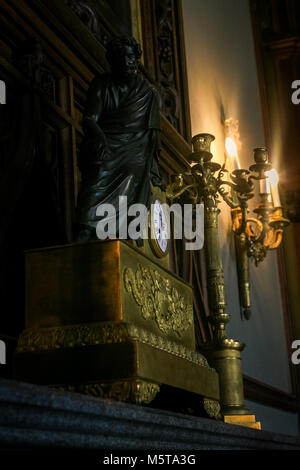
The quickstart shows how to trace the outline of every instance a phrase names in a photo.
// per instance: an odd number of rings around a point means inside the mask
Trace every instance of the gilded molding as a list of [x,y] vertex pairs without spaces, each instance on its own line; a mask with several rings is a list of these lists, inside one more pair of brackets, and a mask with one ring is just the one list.
[[132,324],[117,322],[101,322],[95,323],[33,329],[27,329],[22,332],[19,338],[17,350],[18,353],[24,352],[47,351],[63,348],[70,348],[102,344],[127,342],[131,340],[135,340],[202,366],[210,368],[207,361],[204,356],[197,352],[189,349],[182,345],[169,340]]
[[134,273],[132,268],[125,268],[123,276],[124,285],[127,292],[132,294],[133,299],[140,308],[141,314],[145,320],[150,319],[155,321],[162,332],[166,334],[170,332],[175,332],[179,337],[192,324],[193,318],[193,309],[192,305],[188,305],[175,287],[173,287],[169,279],[165,278],[155,269],[143,266],[140,263]]
[[91,395],[97,397],[106,398],[136,404],[149,404],[155,397],[160,390],[160,385],[153,383],[137,379],[135,380],[109,382],[86,384],[78,384],[72,385],[68,384],[64,385],[52,385],[60,390],[81,393]]

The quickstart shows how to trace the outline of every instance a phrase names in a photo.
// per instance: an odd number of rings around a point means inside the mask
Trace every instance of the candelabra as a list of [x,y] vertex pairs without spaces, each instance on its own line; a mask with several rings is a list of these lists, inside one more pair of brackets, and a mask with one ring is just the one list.
[[[282,240],[283,232],[284,228],[289,224],[289,220],[283,217],[283,212],[280,201],[277,183],[278,179],[274,183],[274,174],[276,177],[276,172],[272,169],[272,165],[268,162],[268,156],[266,148],[255,148],[254,155],[255,164],[250,167],[250,171],[256,175],[248,178],[260,180],[260,192],[259,196],[260,200],[258,207],[253,211],[257,217],[248,217],[248,208],[247,201],[242,198],[237,194],[234,203],[230,200],[231,206],[232,220],[235,237],[235,241],[240,301],[243,316],[248,320],[251,315],[250,286],[249,263],[249,258],[253,259],[256,266],[264,260],[269,250],[277,249]],[[245,173],[249,176],[249,170]],[[233,173],[233,179],[236,170]]]
[[235,415],[250,415],[249,411],[244,404],[244,397],[240,354],[245,345],[239,342],[228,338],[225,327],[231,317],[225,312],[226,306],[224,279],[218,234],[218,216],[220,212],[218,205],[222,199],[231,207],[234,234],[236,240],[239,280],[240,294],[246,317],[250,316],[250,301],[248,257],[253,257],[257,263],[265,257],[267,250],[277,247],[281,242],[283,228],[289,222],[282,215],[282,207],[273,207],[267,193],[261,193],[261,201],[259,207],[255,210],[258,218],[248,218],[248,202],[254,195],[254,180],[266,180],[268,176],[266,172],[272,168],[268,160],[266,149],[260,148],[254,150],[254,156],[255,164],[251,166],[249,170],[237,168],[232,171],[228,180],[228,169],[213,161],[210,146],[215,137],[208,134],[198,134],[192,138],[193,150],[189,158],[190,167],[187,172],[176,175],[174,180],[166,189],[167,196],[171,201],[178,200],[182,203],[204,203],[205,248],[208,292],[209,302],[211,313],[209,320],[214,327],[212,341],[204,346],[208,358],[219,374],[222,412],[224,416]]

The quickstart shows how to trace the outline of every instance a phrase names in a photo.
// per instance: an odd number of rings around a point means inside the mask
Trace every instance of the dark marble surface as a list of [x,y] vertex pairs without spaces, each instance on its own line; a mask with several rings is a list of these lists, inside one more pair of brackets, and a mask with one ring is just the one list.
[[204,418],[198,418],[170,412],[67,392],[62,392],[45,387],[0,378],[0,448],[25,448],[29,449],[50,448],[72,449],[139,450],[157,451],[164,450],[300,450],[300,438],[270,433],[227,424]]

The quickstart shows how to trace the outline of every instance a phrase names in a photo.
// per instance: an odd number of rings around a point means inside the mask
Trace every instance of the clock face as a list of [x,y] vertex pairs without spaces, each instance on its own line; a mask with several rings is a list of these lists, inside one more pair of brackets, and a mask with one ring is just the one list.
[[156,255],[161,257],[167,254],[169,247],[169,230],[167,218],[162,205],[160,201],[157,198],[152,205],[151,218],[151,229],[150,234],[151,244],[153,248]]

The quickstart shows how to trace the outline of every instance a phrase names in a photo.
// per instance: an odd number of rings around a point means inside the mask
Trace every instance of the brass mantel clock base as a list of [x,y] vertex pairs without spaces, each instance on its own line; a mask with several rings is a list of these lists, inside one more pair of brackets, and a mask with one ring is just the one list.
[[52,385],[64,389],[135,403],[151,403],[163,384],[200,395],[204,400],[204,407],[209,415],[217,417],[219,413],[219,382],[217,372],[209,366],[207,360],[195,350],[195,341],[192,302],[192,287],[125,241],[109,240],[32,250],[26,253],[26,328],[20,336],[14,360],[15,377],[29,382]]

